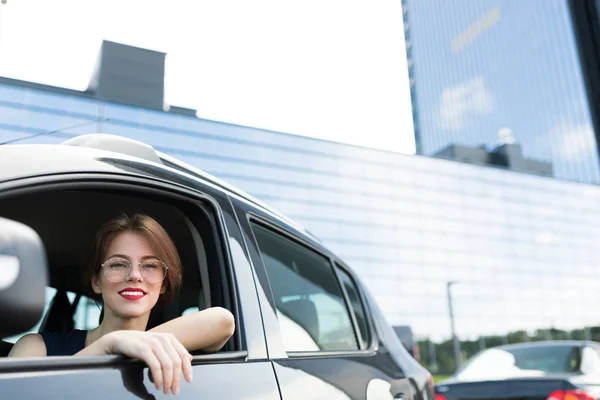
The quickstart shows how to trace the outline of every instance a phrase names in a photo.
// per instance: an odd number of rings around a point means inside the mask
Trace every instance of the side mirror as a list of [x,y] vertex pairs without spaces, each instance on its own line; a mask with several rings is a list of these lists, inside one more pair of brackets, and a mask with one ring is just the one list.
[[21,223],[3,218],[0,219],[0,337],[5,337],[25,332],[37,324],[42,316],[45,304],[45,290],[48,278],[46,253],[40,237],[33,229]]

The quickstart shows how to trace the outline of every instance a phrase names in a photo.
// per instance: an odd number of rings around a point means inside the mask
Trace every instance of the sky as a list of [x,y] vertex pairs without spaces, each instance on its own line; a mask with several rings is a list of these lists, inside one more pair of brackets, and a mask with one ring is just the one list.
[[165,100],[167,104],[197,109],[199,117],[357,145],[413,154],[415,149],[401,4],[400,0],[217,0],[172,0],[168,2],[152,0],[7,0],[6,4],[0,4],[0,76],[30,81],[79,90],[86,90],[102,39],[166,52]]

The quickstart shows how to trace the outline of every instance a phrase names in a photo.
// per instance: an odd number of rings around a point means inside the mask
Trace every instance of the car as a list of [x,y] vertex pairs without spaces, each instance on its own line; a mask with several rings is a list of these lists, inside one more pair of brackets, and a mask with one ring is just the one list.
[[[2,357],[7,355],[14,341],[27,332],[67,332],[73,328],[90,329],[98,325],[101,312],[81,274],[94,233],[103,221],[121,212],[141,212],[152,216],[164,226],[175,242],[183,264],[183,285],[174,300],[152,311],[148,328],[184,314],[214,306],[224,307],[235,316],[236,332],[220,352],[193,352],[194,382],[181,385],[181,399],[384,399],[433,400],[432,376],[406,352],[369,291],[350,267],[303,228],[276,211],[233,186],[138,141],[106,134],[79,135],[56,145],[0,145],[0,328]],[[0,358],[0,398],[151,398],[164,396],[151,382],[144,362],[113,355],[88,357]]]
[[489,348],[478,353],[464,366],[448,379],[437,383],[435,400],[482,399],[502,398],[507,400],[518,399],[563,400],[595,400],[600,398],[600,343],[589,341],[572,341],[559,340],[555,341],[528,342]]

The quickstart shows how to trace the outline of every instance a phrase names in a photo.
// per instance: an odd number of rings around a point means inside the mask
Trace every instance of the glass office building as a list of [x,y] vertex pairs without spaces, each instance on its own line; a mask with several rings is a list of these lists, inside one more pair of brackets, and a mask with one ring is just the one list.
[[72,92],[5,80],[0,85],[0,143],[26,137],[18,143],[58,143],[75,135],[94,132],[105,132],[140,140],[234,184],[286,214],[316,235],[360,274],[375,295],[391,323],[411,325],[416,334],[439,340],[450,336],[446,287],[448,281],[458,281],[453,287],[457,334],[464,339],[484,334],[503,334],[516,329],[532,330],[552,326],[565,329],[596,325],[598,318],[595,305],[600,304],[600,271],[597,267],[597,247],[600,240],[600,186],[590,185],[420,156],[410,156],[204,120],[196,117],[103,101]]
[[417,153],[432,156],[449,145],[496,147],[498,131],[510,130],[523,147],[526,157],[552,163],[555,177],[589,183],[600,183],[600,172],[597,145],[586,94],[569,7],[568,0],[443,0],[403,0],[404,17],[416,132]]

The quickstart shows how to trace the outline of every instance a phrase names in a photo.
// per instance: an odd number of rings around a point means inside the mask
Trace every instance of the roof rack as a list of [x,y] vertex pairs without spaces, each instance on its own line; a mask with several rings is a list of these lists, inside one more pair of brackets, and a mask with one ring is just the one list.
[[153,147],[145,143],[135,140],[120,136],[108,134],[84,134],[67,140],[61,143],[62,145],[77,146],[111,151],[143,159],[154,163],[163,164],[159,156]]

